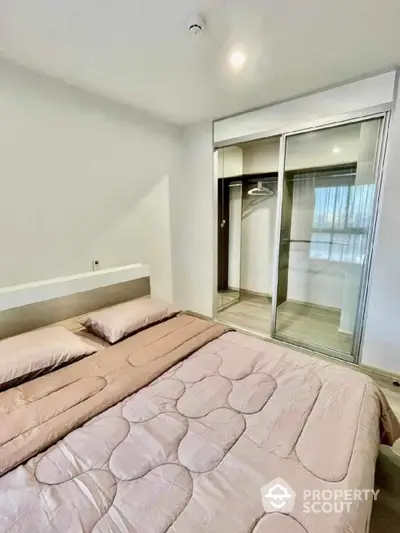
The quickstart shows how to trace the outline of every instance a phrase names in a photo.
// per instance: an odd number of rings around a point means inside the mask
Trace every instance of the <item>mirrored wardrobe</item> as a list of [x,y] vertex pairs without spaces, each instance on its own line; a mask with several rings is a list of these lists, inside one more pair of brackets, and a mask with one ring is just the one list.
[[265,335],[270,335],[272,311],[272,291],[274,268],[274,254],[278,200],[278,168],[280,141],[279,137],[220,149],[216,153],[218,170],[218,318],[230,324]]
[[215,174],[218,185],[218,258],[216,319],[247,331],[353,361],[357,359],[361,340],[376,214],[384,130],[386,118],[384,114],[373,118],[332,125],[224,147],[215,151]]

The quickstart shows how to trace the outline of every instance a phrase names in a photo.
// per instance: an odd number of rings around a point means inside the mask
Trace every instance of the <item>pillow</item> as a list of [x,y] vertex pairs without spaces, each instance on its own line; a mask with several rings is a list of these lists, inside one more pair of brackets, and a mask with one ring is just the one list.
[[79,320],[80,323],[95,334],[113,344],[125,337],[147,326],[157,323],[178,313],[176,309],[161,301],[149,298],[139,298],[98,311],[89,314]]
[[64,328],[56,326],[37,330],[0,341],[0,388],[5,388],[52,370],[66,363],[97,352],[95,348]]

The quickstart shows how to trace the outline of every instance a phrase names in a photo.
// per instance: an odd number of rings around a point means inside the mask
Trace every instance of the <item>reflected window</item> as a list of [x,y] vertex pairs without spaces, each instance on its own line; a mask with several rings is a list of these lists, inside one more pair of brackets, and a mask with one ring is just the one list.
[[367,245],[367,236],[373,213],[375,184],[364,184],[358,185],[354,183],[318,186],[317,179],[315,185],[315,198],[310,251],[310,258],[360,264],[364,263]]

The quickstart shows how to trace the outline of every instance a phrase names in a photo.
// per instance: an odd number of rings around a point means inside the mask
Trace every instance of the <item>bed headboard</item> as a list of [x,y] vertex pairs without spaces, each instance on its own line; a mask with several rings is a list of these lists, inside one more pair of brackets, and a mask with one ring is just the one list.
[[4,289],[0,293],[0,339],[66,320],[73,317],[79,316],[88,312],[150,294],[150,280],[148,266],[142,265],[137,269],[135,264],[128,267],[100,271],[27,285]]

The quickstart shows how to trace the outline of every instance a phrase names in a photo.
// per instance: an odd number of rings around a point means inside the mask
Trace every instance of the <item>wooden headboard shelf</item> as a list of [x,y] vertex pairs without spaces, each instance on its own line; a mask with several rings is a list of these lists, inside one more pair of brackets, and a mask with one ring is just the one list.
[[0,339],[60,322],[75,317],[80,316],[88,312],[127,301],[134,298],[150,295],[150,278],[147,274],[143,277],[79,292],[7,309],[0,311]]

